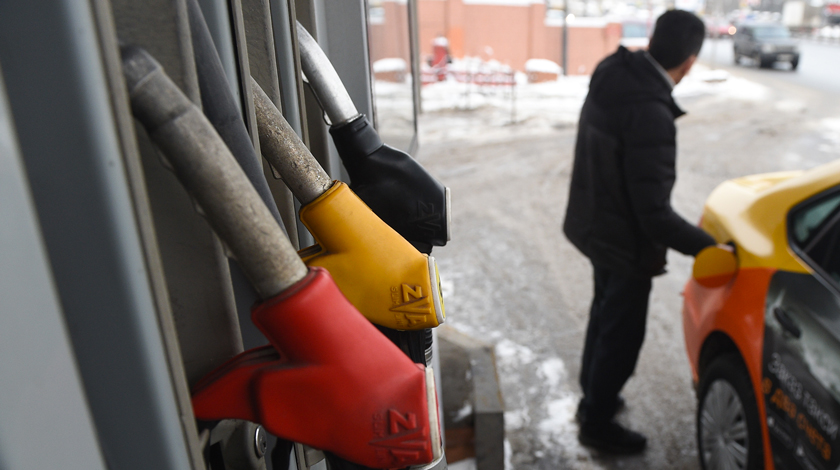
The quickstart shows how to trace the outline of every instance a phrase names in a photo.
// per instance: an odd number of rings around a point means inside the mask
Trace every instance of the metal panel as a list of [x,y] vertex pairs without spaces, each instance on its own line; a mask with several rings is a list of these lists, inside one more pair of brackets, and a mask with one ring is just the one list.
[[105,468],[92,421],[48,265],[47,256],[35,216],[35,212],[16,142],[3,84],[0,79],[0,311],[5,312],[0,318],[0,414],[0,468],[17,469],[31,467],[35,460],[42,468],[81,468],[95,470]]
[[[341,78],[359,112],[371,117],[373,123],[373,110],[371,86],[371,75],[368,41],[367,22],[367,12],[364,0],[322,0],[324,4],[324,25],[329,33],[326,38],[326,50],[331,62]],[[319,43],[324,44],[320,37]]]
[[229,6],[227,0],[198,0],[201,9],[220,57],[225,74],[228,79],[232,91],[236,99],[241,101],[241,96],[239,83],[236,79],[238,69],[236,65],[236,55],[233,44],[233,38],[229,10]]
[[97,28],[89,4],[83,0],[21,1],[0,3],[0,58],[21,148],[57,288],[104,455],[110,468],[130,469],[135,468],[179,469],[191,468],[158,320],[127,180],[109,103],[108,88],[96,37]]

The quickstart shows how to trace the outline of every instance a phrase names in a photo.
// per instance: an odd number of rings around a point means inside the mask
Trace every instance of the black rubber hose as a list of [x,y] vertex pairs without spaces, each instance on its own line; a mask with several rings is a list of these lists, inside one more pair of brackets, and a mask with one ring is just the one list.
[[202,103],[203,112],[226,144],[277,222],[286,233],[281,217],[264,175],[261,158],[257,155],[238,106],[231,90],[209,30],[197,0],[187,0],[188,13],[196,66]]

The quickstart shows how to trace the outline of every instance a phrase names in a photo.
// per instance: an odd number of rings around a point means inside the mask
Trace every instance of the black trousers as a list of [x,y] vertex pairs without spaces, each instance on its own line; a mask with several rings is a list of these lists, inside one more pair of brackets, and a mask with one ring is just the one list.
[[616,413],[618,394],[634,370],[644,338],[651,281],[651,277],[631,277],[594,266],[594,293],[584,347],[580,377],[580,384],[584,395],[580,409],[584,422],[591,425],[609,422]]

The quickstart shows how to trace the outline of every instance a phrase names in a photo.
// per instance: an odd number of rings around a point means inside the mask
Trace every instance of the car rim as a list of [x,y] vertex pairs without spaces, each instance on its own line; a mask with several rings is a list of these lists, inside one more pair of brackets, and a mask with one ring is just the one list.
[[746,417],[743,405],[732,385],[724,380],[716,380],[710,387],[703,400],[700,421],[701,426],[702,456],[706,470],[725,470],[746,469],[748,454],[748,434]]

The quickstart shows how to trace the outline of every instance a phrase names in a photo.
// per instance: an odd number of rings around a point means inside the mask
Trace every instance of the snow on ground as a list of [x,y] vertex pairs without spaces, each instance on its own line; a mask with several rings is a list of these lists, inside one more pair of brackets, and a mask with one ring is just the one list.
[[[556,82],[528,83],[523,74],[517,74],[516,86],[484,86],[456,81],[453,77],[446,81],[425,85],[422,89],[422,106],[425,113],[440,113],[438,117],[422,130],[425,139],[457,140],[467,143],[502,141],[513,135],[542,134],[564,127],[572,127],[576,124],[589,87],[589,76],[560,76]],[[711,69],[698,63],[674,90],[674,96],[678,100],[712,95],[722,100],[761,101],[768,99],[769,91],[767,87],[743,78],[730,76],[727,71]]]
[[730,76],[727,71],[711,69],[704,65],[696,64],[692,69],[689,75],[682,80],[675,88],[673,94],[676,99],[708,95],[715,95],[721,99],[732,99],[746,101],[763,101],[768,99],[771,91],[765,86],[743,78]]
[[820,122],[821,128],[821,133],[826,142],[818,147],[821,152],[840,154],[840,117],[835,118],[828,118],[824,119]]
[[[537,361],[537,356],[530,348],[506,338],[498,342],[495,349],[498,374],[507,381],[514,381],[522,383],[533,383],[533,378],[529,377],[536,370],[537,384],[532,386],[533,391],[532,396],[542,396],[542,401],[513,403],[512,400],[506,401],[505,424],[506,432],[510,433],[531,426],[532,417],[540,419],[536,426],[539,440],[545,449],[552,449],[557,454],[571,461],[585,461],[591,458],[590,452],[579,444],[577,438],[577,425],[574,418],[580,395],[570,389],[565,364],[558,356]],[[542,451],[537,449],[535,456],[540,459]],[[593,468],[599,468],[592,462]]]

